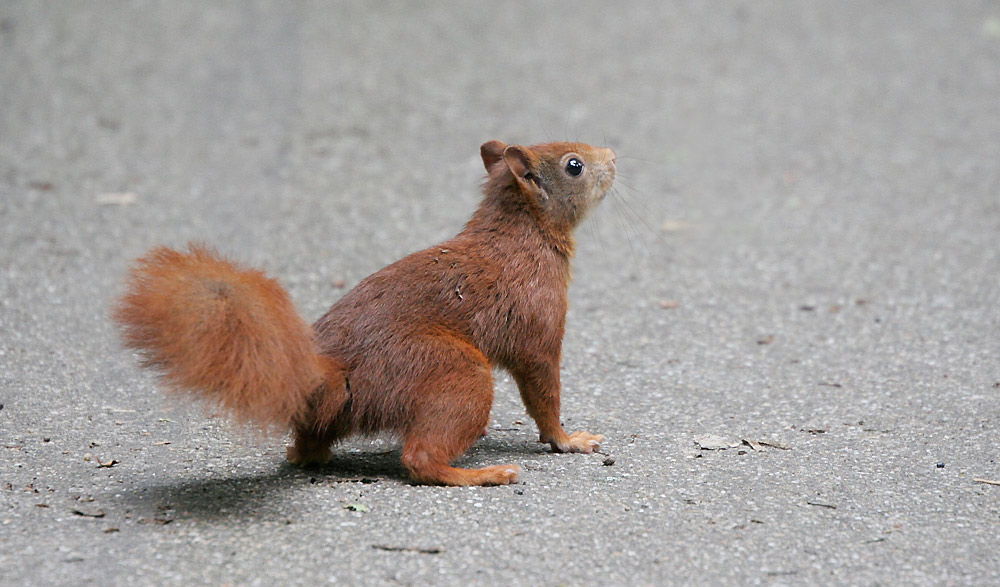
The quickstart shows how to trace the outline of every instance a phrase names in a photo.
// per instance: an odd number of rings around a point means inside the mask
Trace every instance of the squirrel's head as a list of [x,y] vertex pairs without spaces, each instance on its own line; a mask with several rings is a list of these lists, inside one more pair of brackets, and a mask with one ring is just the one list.
[[497,186],[503,190],[503,197],[519,198],[519,203],[558,226],[571,230],[579,224],[590,210],[604,198],[611,186],[616,172],[614,150],[579,143],[557,142],[530,146],[508,145],[494,139],[481,146],[481,155],[489,177],[486,187]]

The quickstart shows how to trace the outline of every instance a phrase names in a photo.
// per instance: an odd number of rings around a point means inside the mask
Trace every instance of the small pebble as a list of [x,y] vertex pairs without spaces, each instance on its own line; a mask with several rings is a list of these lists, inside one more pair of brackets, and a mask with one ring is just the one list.
[[603,465],[606,466],[610,466],[614,465],[616,461],[614,457],[612,456],[607,456],[603,461]]
[[945,468],[945,463],[943,462],[938,462],[936,466],[937,468],[942,469],[940,468]]

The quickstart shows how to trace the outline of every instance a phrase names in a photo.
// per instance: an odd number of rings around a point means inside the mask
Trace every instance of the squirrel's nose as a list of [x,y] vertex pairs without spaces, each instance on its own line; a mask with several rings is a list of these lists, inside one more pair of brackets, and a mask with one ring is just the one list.
[[604,161],[613,167],[615,167],[616,162],[616,153],[612,149],[608,148],[603,148]]

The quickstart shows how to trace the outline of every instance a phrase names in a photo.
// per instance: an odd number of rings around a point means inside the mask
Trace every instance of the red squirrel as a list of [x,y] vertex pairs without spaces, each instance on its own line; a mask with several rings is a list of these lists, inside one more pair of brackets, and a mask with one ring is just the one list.
[[517,464],[465,469],[450,466],[487,428],[493,397],[493,369],[506,369],[515,380],[528,413],[538,425],[540,442],[549,443],[554,451],[589,453],[599,449],[604,437],[580,430],[569,435],[560,424],[560,365],[575,228],[609,190],[616,173],[614,151],[578,143],[550,143],[531,146],[507,145],[494,139],[479,149],[488,175],[481,204],[461,232],[449,241],[409,255],[364,279],[310,327],[296,311],[287,292],[276,281],[218,256],[206,247],[191,244],[186,253],[159,246],[137,260],[129,274],[126,291],[113,312],[126,346],[139,351],[143,365],[158,370],[168,388],[206,398],[222,406],[239,420],[294,430],[294,444],[287,449],[288,460],[301,466],[323,464],[331,458],[330,446],[350,435],[389,432],[402,439],[402,463],[413,482],[448,485],[497,485],[517,482]]

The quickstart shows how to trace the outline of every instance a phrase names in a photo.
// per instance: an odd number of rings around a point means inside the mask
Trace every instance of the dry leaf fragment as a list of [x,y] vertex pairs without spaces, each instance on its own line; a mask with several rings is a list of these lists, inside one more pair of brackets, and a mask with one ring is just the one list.
[[114,466],[120,462],[114,459],[110,460],[105,462],[98,460],[98,464],[97,468],[110,468]]
[[90,513],[75,509],[70,512],[78,516],[97,519],[105,517],[106,513],[102,510],[92,513]]
[[790,450],[791,446],[788,444],[780,441],[774,440],[762,440],[758,442],[760,445],[775,448],[782,450]]
[[742,439],[742,444],[749,446],[752,450],[756,451],[760,451],[762,448],[762,443],[747,439]]
[[372,548],[389,552],[411,552],[423,554],[439,554],[443,552],[443,549],[439,548],[429,548],[407,547],[403,547],[383,545],[373,544]]
[[694,438],[694,442],[703,450],[723,450],[737,447],[741,443],[732,442],[727,439],[717,435],[708,434],[706,435],[702,435]]
[[137,194],[133,192],[122,192],[120,193],[107,193],[96,196],[95,201],[100,205],[108,205],[125,206],[133,204],[137,199]]
[[679,307],[679,302],[674,300],[661,300],[659,303],[660,307],[664,309],[675,309]]
[[807,501],[807,505],[815,506],[830,509],[837,509],[837,505],[819,502]]
[[677,232],[687,230],[692,226],[689,223],[677,220],[667,220],[662,223],[661,228],[662,232]]

